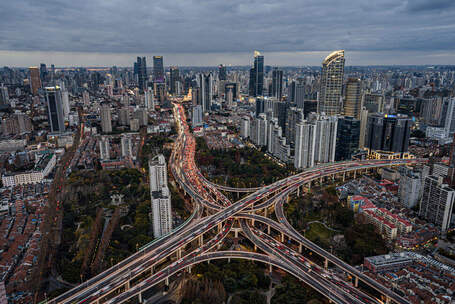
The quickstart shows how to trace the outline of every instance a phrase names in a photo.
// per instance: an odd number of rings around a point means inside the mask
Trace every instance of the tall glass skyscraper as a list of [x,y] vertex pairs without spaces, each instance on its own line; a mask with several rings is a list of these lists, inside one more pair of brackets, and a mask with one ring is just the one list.
[[154,81],[157,82],[164,82],[164,69],[163,56],[153,56],[153,73]]
[[259,51],[255,51],[254,54],[254,62],[253,66],[250,70],[249,91],[249,96],[254,97],[261,96],[263,95],[264,73],[264,56],[261,55]]
[[49,124],[51,128],[51,132],[64,132],[65,130],[63,110],[62,97],[60,87],[56,86],[54,87],[46,87],[45,89],[46,99],[48,110]]
[[134,66],[135,73],[137,74],[137,80],[139,88],[141,92],[145,91],[146,87],[147,77],[146,58],[144,57],[137,57],[137,61]]
[[327,115],[333,115],[340,114],[342,109],[342,91],[345,59],[344,56],[344,50],[340,50],[331,53],[330,55],[326,57],[322,64],[322,70],[320,88],[320,94],[318,104],[318,114],[323,112]]
[[356,119],[360,119],[360,117],[362,106],[362,95],[361,80],[357,78],[349,78],[346,85],[346,90],[344,108],[344,115],[356,118]]

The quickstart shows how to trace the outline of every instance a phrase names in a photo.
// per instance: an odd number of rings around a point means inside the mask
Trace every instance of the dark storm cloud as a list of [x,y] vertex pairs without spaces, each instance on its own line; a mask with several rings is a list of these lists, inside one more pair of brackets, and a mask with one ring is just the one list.
[[412,12],[421,12],[434,11],[438,11],[455,8],[455,2],[452,0],[408,0],[407,7],[408,10]]
[[72,1],[42,0],[25,0],[21,1],[0,1],[0,50],[126,53],[169,53],[244,52],[256,49],[268,52],[293,51],[328,51],[341,48],[352,51],[388,51],[453,50],[455,46],[454,0],[378,0],[374,1],[356,0],[345,1],[337,0],[137,0],[84,0]]

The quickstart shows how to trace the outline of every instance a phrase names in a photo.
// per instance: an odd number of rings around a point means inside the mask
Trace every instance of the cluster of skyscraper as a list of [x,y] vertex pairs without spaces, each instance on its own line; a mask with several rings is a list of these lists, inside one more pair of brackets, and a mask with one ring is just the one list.
[[344,51],[340,50],[332,53],[323,60],[319,88],[319,94],[316,103],[305,100],[307,93],[304,79],[298,79],[289,83],[287,98],[283,98],[283,73],[276,68],[272,70],[272,79],[269,90],[269,97],[263,97],[264,69],[264,57],[258,52],[254,52],[254,63],[250,70],[249,89],[249,96],[256,100],[255,117],[243,117],[240,127],[242,137],[250,139],[255,145],[267,147],[268,152],[284,162],[293,162],[296,168],[306,168],[322,163],[348,159],[362,150],[367,151],[368,156],[378,158],[393,158],[406,156],[412,122],[406,115],[382,115],[382,96],[362,93],[362,81],[358,78],[349,78],[344,84]]

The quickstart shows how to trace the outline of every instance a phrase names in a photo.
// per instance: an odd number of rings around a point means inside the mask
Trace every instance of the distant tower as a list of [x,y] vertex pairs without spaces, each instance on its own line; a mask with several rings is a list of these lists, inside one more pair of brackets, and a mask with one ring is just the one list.
[[8,89],[7,87],[3,85],[3,82],[0,86],[0,104],[2,105],[9,104],[9,98]]
[[31,67],[29,68],[30,78],[30,85],[31,91],[33,95],[37,95],[38,94],[38,90],[42,87],[41,86],[40,72],[38,67]]
[[147,75],[146,58],[144,57],[137,57],[137,61],[135,65],[137,76],[138,85],[141,92],[143,92],[145,90],[147,81]]
[[65,131],[64,119],[63,110],[62,97],[60,89],[57,85],[54,87],[46,87],[45,89],[46,99],[48,110],[49,123],[51,128],[51,132],[55,133],[58,132],[60,133]]
[[272,72],[272,87],[271,96],[275,97],[279,100],[281,100],[282,96],[282,91],[283,75],[283,71],[276,68],[274,68]]
[[254,62],[253,66],[250,70],[249,89],[249,96],[252,97],[262,96],[263,94],[264,76],[264,56],[261,55],[260,52],[256,51],[254,53]]
[[344,108],[344,115],[346,116],[353,117],[360,120],[362,105],[361,81],[361,80],[357,78],[349,78],[346,85],[346,90]]
[[320,88],[320,94],[318,104],[318,114],[323,112],[327,115],[336,115],[341,113],[342,105],[342,91],[344,72],[344,63],[345,65],[344,50],[332,52],[329,56],[327,56],[322,64],[322,70]]
[[101,106],[100,117],[101,115],[101,124],[102,132],[105,133],[111,133],[112,131],[111,112],[110,106],[106,104],[105,104]]
[[180,80],[179,70],[178,67],[171,67],[170,70],[170,93],[174,95],[178,93],[178,84]]
[[153,77],[155,82],[164,82],[164,69],[163,56],[154,56],[153,59]]
[[200,103],[201,101],[202,108],[204,113],[210,111],[211,109],[212,100],[213,96],[213,78],[212,73],[210,73],[206,75],[204,74],[200,74],[199,77],[200,94],[201,98]]
[[220,64],[218,68],[219,74],[219,79],[220,81],[225,80],[227,80],[227,77],[226,66],[225,66],[221,64]]

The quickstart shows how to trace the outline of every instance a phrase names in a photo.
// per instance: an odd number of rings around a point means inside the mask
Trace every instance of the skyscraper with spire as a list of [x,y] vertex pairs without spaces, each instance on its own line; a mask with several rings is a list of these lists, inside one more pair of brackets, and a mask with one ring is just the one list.
[[340,51],[335,51],[326,57],[322,64],[322,69],[320,87],[320,93],[318,103],[318,113],[324,113],[328,115],[336,115],[341,113],[342,109],[342,92],[345,60],[344,55],[344,50],[338,50]]

